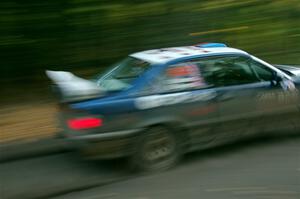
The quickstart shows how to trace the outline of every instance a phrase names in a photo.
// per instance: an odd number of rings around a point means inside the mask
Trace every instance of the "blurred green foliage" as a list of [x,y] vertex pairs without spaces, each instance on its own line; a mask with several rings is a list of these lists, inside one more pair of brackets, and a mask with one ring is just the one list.
[[1,58],[0,77],[2,81],[39,81],[45,79],[44,70],[48,69],[77,71],[83,75],[88,75],[102,69],[118,59],[132,52],[160,47],[190,45],[202,42],[224,42],[234,47],[243,49],[272,63],[293,64],[300,64],[300,0],[294,0],[163,0],[53,0],[49,1],[31,0],[1,0],[0,5],[0,48]]

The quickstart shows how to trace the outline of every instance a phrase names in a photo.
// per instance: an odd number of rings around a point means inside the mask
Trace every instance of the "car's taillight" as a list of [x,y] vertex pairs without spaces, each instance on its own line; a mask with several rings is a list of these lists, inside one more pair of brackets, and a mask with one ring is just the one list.
[[69,128],[75,130],[87,129],[99,127],[103,125],[103,120],[100,118],[88,117],[84,117],[86,118],[81,118],[69,119],[67,122]]

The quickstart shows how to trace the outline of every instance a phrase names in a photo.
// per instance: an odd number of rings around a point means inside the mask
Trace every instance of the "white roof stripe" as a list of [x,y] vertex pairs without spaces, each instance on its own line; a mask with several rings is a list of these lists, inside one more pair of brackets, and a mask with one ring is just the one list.
[[152,63],[166,63],[166,62],[180,58],[199,55],[206,55],[218,53],[236,53],[249,54],[244,51],[232,48],[226,47],[205,48],[201,48],[194,46],[185,46],[183,47],[178,47],[166,48],[158,49],[143,51],[131,54],[130,56],[146,61]]

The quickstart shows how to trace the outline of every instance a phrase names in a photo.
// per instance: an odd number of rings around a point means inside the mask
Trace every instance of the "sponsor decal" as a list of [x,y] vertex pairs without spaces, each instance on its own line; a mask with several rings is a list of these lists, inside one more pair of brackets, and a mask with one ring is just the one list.
[[273,103],[278,104],[276,105],[283,104],[289,104],[295,102],[297,102],[300,98],[299,92],[295,87],[295,90],[286,91],[288,90],[282,91],[283,90],[268,91],[264,93],[261,93],[256,97],[257,101],[262,102],[267,106],[270,105],[268,106],[274,105]]
[[171,77],[186,76],[192,75],[193,73],[194,72],[192,67],[187,65],[186,66],[172,67],[167,70],[167,75]]
[[207,86],[203,79],[197,66],[197,65],[190,63],[186,63],[181,65],[176,65],[167,69],[166,73],[168,77],[169,78],[165,81],[167,89],[171,91],[175,90],[179,90],[197,88],[202,88]]
[[271,106],[275,104],[279,105],[290,104],[296,102],[298,102],[300,98],[300,93],[298,89],[295,86],[294,82],[290,80],[286,79],[280,82],[281,89],[267,91],[263,93],[258,94],[256,98],[259,102],[263,102],[265,105],[266,106]]
[[167,69],[167,75],[170,77],[184,77],[189,76],[191,77],[200,76],[200,73],[198,67],[194,64],[190,63],[186,63],[188,64],[176,65]]
[[177,48],[164,48],[166,49],[161,49],[161,51],[175,52],[174,53],[182,52],[182,50]]
[[216,92],[214,91],[207,91],[199,93],[191,92],[187,92],[171,94],[151,95],[150,96],[140,97],[135,100],[135,104],[136,108],[141,109],[147,109],[177,104],[190,103],[200,101],[208,101],[216,97]]

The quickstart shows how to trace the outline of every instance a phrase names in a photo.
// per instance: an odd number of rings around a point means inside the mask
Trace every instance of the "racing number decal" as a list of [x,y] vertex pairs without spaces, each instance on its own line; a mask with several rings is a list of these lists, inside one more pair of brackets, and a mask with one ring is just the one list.
[[300,97],[300,95],[299,91],[295,86],[293,82],[289,80],[284,80],[286,81],[281,82],[281,85],[282,89],[271,91],[264,93],[260,93],[256,98],[257,101],[262,102],[263,106],[269,107],[270,105],[271,107],[274,105],[288,105],[295,102],[299,101]]
[[167,90],[172,91],[176,91],[188,89],[193,89],[202,88],[207,86],[205,82],[202,77],[197,65],[190,63],[184,63],[186,64],[181,64],[173,66],[167,69],[166,73],[167,77],[165,81],[166,86],[165,84]]

